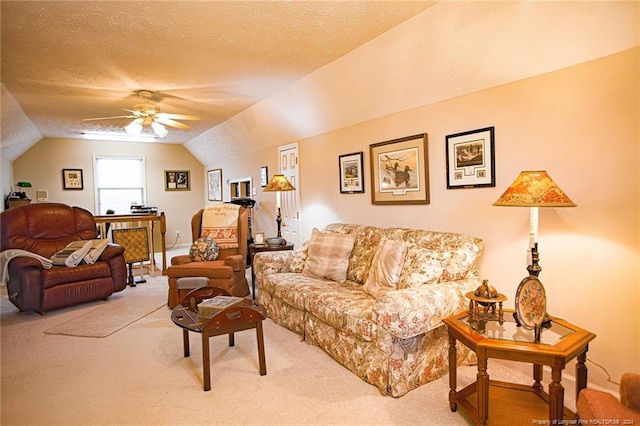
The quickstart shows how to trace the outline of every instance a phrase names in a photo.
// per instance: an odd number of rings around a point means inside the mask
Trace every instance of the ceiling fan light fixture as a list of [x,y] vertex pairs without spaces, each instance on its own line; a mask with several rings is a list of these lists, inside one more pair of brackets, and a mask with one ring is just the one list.
[[137,136],[141,134],[143,127],[144,126],[140,123],[140,119],[136,119],[131,122],[131,123],[126,126],[125,125],[125,130],[129,135],[133,135]]
[[153,121],[151,124],[151,126],[155,134],[160,138],[161,138],[165,137],[168,133],[168,132],[165,127],[165,126],[157,122]]

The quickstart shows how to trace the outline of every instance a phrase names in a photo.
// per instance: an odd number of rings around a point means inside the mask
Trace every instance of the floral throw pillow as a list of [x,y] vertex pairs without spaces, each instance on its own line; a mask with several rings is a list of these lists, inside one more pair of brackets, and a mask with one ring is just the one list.
[[214,239],[208,238],[198,238],[193,244],[190,249],[189,254],[193,261],[209,261],[217,259],[219,252],[219,248],[217,244]]

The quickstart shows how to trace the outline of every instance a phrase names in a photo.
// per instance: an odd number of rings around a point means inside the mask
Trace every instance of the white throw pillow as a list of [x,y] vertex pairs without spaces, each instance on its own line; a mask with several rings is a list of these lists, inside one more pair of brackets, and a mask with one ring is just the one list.
[[372,265],[367,279],[362,289],[375,298],[379,299],[391,290],[396,290],[398,281],[399,281],[404,263],[406,251],[406,244],[402,241],[382,238],[372,261]]
[[349,263],[349,257],[353,249],[356,235],[346,234],[324,233],[314,228],[312,234],[308,251],[308,257],[305,263],[302,273],[306,276],[317,278],[321,278],[341,282],[345,282]]

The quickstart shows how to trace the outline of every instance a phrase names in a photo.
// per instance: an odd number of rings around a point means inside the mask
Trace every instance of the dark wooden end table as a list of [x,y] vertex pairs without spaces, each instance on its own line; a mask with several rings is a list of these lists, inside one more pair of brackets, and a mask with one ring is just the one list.
[[265,244],[249,244],[249,251],[251,267],[252,287],[252,297],[255,301],[255,276],[253,266],[253,258],[256,253],[266,251],[278,251],[293,250],[295,244],[288,242],[283,245],[273,246]]
[[201,333],[202,340],[203,372],[204,391],[210,391],[210,361],[209,338],[217,335],[229,334],[229,346],[235,346],[234,332],[251,329],[256,329],[260,375],[267,375],[262,322],[267,315],[264,307],[246,298],[243,304],[227,308],[217,313],[207,321],[200,321],[197,306],[202,300],[220,295],[229,295],[224,290],[214,287],[205,287],[196,289],[188,293],[172,311],[171,320],[183,330],[183,337],[184,357],[190,357],[189,338],[189,332]]
[[[577,357],[576,370],[576,399],[581,389],[587,386],[587,368],[585,364],[588,344],[596,335],[558,318],[551,317],[551,328],[542,330],[540,342],[535,342],[534,331],[517,327],[511,310],[505,310],[504,323],[500,324],[497,320],[485,321],[470,321],[468,311],[443,319],[448,328],[449,344],[449,378],[450,386],[449,401],[451,410],[456,411],[458,404],[476,424],[486,425],[489,418],[489,397],[490,388],[501,388],[499,393],[515,392],[508,398],[516,398],[515,391],[531,392],[548,403],[548,419],[554,424],[562,424],[563,418],[575,418],[575,414],[564,406],[564,389],[561,383],[562,371],[570,360]],[[529,386],[489,380],[487,368],[489,358],[519,361],[533,364],[533,385]],[[478,360],[477,381],[457,392],[456,359],[456,343],[457,339],[476,353]],[[548,393],[544,391],[541,382],[543,375],[542,365],[551,366],[551,380]],[[547,413],[538,411],[530,413],[529,423],[536,419],[544,419]],[[508,400],[503,406],[514,406]],[[475,394],[477,398],[470,398]]]

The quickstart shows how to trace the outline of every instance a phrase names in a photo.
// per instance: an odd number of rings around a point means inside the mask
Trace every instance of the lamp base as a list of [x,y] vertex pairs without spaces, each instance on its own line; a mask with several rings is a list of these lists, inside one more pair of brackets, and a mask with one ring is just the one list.
[[269,237],[265,239],[265,243],[269,246],[277,246],[286,245],[286,241],[284,238],[280,237]]

